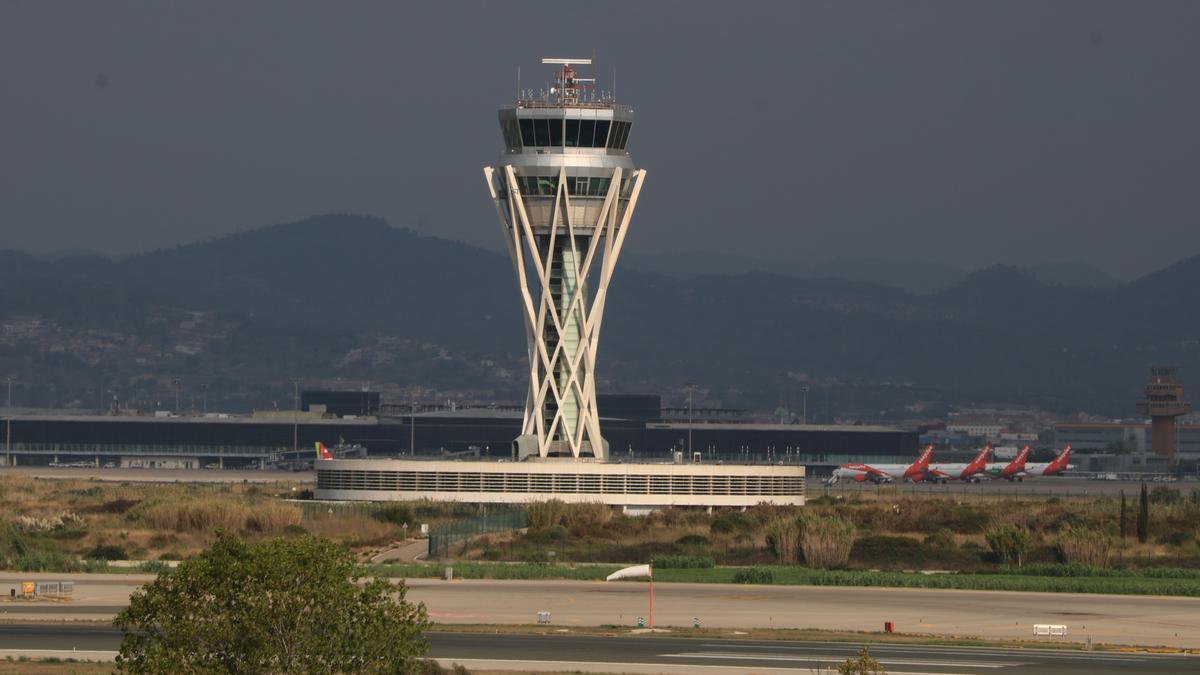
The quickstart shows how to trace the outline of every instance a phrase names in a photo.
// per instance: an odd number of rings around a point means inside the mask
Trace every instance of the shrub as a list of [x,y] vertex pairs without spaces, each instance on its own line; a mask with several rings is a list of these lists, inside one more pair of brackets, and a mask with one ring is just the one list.
[[682,547],[707,547],[710,543],[709,539],[703,535],[697,534],[687,534],[676,539],[675,544]]
[[941,528],[925,537],[923,542],[927,547],[939,549],[954,549],[957,547],[953,532],[945,528]]
[[800,547],[807,565],[822,568],[844,567],[848,561],[850,553],[856,538],[856,529],[853,523],[846,519],[838,516],[823,516],[810,515],[806,513],[796,520],[800,526]]
[[1161,485],[1153,488],[1149,493],[1149,499],[1151,503],[1168,505],[1178,503],[1182,501],[1182,494],[1180,490]]
[[772,570],[768,568],[758,567],[752,567],[740,570],[735,573],[732,579],[732,583],[745,584],[757,584],[766,585],[773,584],[775,580],[774,574]]
[[165,562],[160,560],[158,561],[148,561],[144,562],[139,566],[139,570],[143,573],[159,574],[169,570],[172,568]]
[[285,526],[282,532],[284,536],[303,536],[309,533],[302,525],[296,524],[290,524]]
[[414,526],[416,522],[416,518],[412,509],[407,504],[389,504],[379,508],[371,514],[373,518],[382,522],[390,523],[399,526],[407,525],[410,527]]
[[13,521],[16,528],[25,533],[36,534],[42,533],[47,534],[59,534],[71,532],[85,532],[87,527],[87,521],[72,512],[63,512],[42,517],[20,515]]
[[548,500],[529,503],[526,508],[531,530],[543,530],[562,523],[566,510],[566,504],[559,500]]
[[602,503],[595,502],[593,503],[575,503],[564,506],[562,520],[566,527],[577,534],[584,535],[593,533],[598,529],[612,520],[613,513],[610,507]]
[[910,537],[899,535],[892,536],[870,534],[856,540],[851,550],[851,558],[859,564],[885,568],[900,567],[921,567],[930,559],[928,547],[920,541]]
[[796,518],[779,518],[766,525],[766,541],[768,547],[782,564],[795,564],[799,558],[800,527]]
[[75,572],[81,567],[75,559],[58,552],[48,551],[29,551],[16,558],[13,565],[17,571],[26,572]]
[[1113,541],[1107,533],[1095,530],[1083,528],[1067,528],[1062,531],[1057,542],[1064,562],[1072,564],[1096,568],[1108,567]]
[[985,538],[992,552],[998,561],[1005,563],[1015,563],[1019,567],[1032,544],[1032,537],[1027,530],[1011,523],[1004,523],[991,526],[985,534]]
[[654,567],[666,569],[688,569],[713,568],[715,565],[713,558],[708,556],[676,555],[664,555],[654,557],[653,562]]
[[149,528],[177,532],[207,532],[219,529],[230,531],[250,531],[264,533],[277,533],[289,524],[300,524],[301,510],[295,505],[266,501],[248,505],[214,497],[177,502],[158,502],[130,511],[129,515]]
[[127,560],[128,556],[125,550],[120,546],[105,544],[99,544],[86,553],[84,557],[90,560],[102,560],[106,561],[115,560]]

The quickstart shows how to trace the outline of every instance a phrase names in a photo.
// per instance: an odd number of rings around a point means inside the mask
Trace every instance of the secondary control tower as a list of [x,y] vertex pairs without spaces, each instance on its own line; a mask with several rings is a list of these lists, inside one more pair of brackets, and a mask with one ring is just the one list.
[[554,84],[547,92],[520,92],[516,103],[499,109],[499,120],[505,147],[497,166],[483,169],[503,228],[517,277],[527,337],[530,379],[521,435],[513,442],[519,458],[562,458],[607,460],[609,450],[601,434],[596,403],[595,363],[607,291],[646,172],[636,167],[627,150],[634,110],[595,90],[595,78],[583,78],[574,68],[592,64],[590,59],[543,58],[542,62],[555,68]]

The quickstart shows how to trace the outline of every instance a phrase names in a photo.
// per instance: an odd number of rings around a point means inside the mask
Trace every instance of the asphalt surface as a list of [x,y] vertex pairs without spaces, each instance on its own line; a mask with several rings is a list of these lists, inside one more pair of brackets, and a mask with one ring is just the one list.
[[[895,622],[897,632],[1007,640],[1030,639],[1033,624],[1065,624],[1072,641],[1200,649],[1200,598],[1154,596],[812,586],[655,583],[655,627],[690,627],[697,618],[705,628],[744,630],[755,628],[806,628],[849,631],[880,631],[885,621]],[[540,611],[550,612],[553,628],[614,625],[633,627],[639,616],[648,618],[648,585],[643,582],[472,580],[408,579],[408,600],[426,603],[430,617],[439,624],[534,624]],[[0,573],[0,621],[108,620],[123,608],[132,590],[153,577],[142,575],[74,575],[76,589],[72,600],[59,602],[8,600],[7,592],[22,580],[69,579],[73,575]]]
[[[826,672],[839,662],[856,653],[860,645],[843,643],[745,640],[738,639],[684,638],[664,636],[602,637],[570,635],[529,635],[435,632],[428,635],[432,655],[444,664],[459,663],[473,668],[482,667],[516,670],[581,670],[593,672]],[[1200,670],[1200,656],[1053,650],[978,648],[875,644],[869,649],[891,674],[922,673],[936,675],[997,673],[1019,675],[1074,673],[1093,675],[1143,673],[1194,673]],[[0,654],[68,652],[98,660],[111,657],[119,645],[122,633],[109,627],[60,624],[0,624]]]

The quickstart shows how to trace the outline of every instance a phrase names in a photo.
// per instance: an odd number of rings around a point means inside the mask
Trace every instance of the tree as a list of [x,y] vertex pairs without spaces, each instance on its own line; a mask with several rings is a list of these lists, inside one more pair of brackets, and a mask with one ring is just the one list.
[[405,602],[406,586],[380,578],[360,583],[353,554],[340,544],[309,536],[250,544],[220,532],[214,545],[197,557],[181,563],[174,571],[166,572],[131,596],[129,607],[118,615],[113,624],[125,632],[117,659],[117,669],[127,672],[324,673],[408,673],[424,669],[420,658],[429,649],[422,634],[430,626],[424,605]]
[[1148,539],[1149,515],[1149,502],[1146,484],[1143,482],[1141,485],[1139,511],[1137,516],[1136,529],[1137,536],[1139,543],[1146,543]]
[[1120,492],[1119,532],[1123,546],[1128,533],[1128,528],[1127,507],[1126,496],[1122,488]]
[[837,666],[837,672],[841,675],[884,675],[886,671],[880,662],[873,658],[866,647],[862,647],[856,656],[848,658],[842,663]]

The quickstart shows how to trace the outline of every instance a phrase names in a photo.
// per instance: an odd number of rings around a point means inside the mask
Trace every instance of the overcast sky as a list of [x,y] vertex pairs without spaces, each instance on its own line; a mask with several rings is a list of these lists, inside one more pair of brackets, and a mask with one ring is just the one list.
[[399,225],[500,250],[500,233],[480,172],[502,149],[495,108],[514,99],[518,65],[528,88],[549,78],[541,56],[598,56],[601,87],[610,90],[615,66],[618,98],[637,110],[629,149],[649,173],[629,246],[638,251],[710,250],[811,261],[850,255],[951,262],[963,266],[1079,259],[1128,278],[1200,251],[1200,2],[989,2],[571,3],[47,2],[0,0],[0,247],[41,252],[80,248],[121,255],[328,212],[372,213]]

